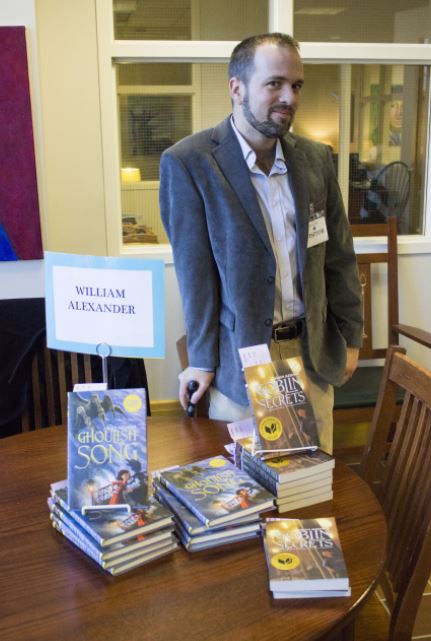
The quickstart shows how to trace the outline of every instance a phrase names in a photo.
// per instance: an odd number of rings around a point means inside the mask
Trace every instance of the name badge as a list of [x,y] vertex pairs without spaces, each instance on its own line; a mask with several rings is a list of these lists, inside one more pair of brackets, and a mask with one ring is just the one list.
[[324,211],[314,212],[313,205],[310,205],[310,217],[308,229],[308,235],[307,248],[310,248],[324,242],[328,241],[328,235],[325,216],[324,215]]

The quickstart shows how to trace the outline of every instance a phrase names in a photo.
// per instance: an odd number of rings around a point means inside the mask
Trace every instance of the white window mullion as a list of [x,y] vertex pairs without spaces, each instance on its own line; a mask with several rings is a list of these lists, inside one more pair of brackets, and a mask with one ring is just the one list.
[[268,9],[269,19],[268,28],[270,32],[281,32],[293,35],[293,0],[269,0]]
[[349,165],[350,143],[351,111],[351,65],[340,65],[340,90],[339,113],[339,145],[338,168],[338,179],[346,211],[348,211],[349,189]]
[[428,64],[431,59],[431,45],[418,44],[366,43],[347,43],[303,42],[301,46],[301,54],[305,63],[324,64],[332,63],[345,64],[353,63],[372,64]]

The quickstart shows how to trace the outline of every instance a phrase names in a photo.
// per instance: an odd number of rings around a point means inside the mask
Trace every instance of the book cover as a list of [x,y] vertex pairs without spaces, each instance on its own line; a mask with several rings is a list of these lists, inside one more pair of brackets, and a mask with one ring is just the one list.
[[300,451],[320,447],[315,419],[312,407],[307,395],[307,386],[301,357],[292,358],[245,367],[244,372],[247,391],[255,423],[254,453],[265,452],[287,452]]
[[173,523],[173,513],[152,497],[145,504],[132,509],[130,514],[121,509],[106,510],[92,510],[84,514],[79,510],[71,510],[67,501],[67,488],[66,481],[51,484],[51,495],[54,503],[58,504],[56,514],[63,520],[67,518],[69,527],[72,527],[72,522],[81,527],[99,545],[104,548],[118,542],[133,538],[144,538],[148,533],[168,527]]
[[[176,523],[179,523],[184,530],[192,536],[227,529],[224,523],[214,526],[211,530],[202,523],[190,510],[165,487],[160,484],[156,479],[153,479],[153,486],[155,497],[164,505],[173,512]],[[235,521],[236,526],[252,522],[260,524],[259,515],[255,513],[239,517]]]
[[147,553],[121,564],[107,569],[107,572],[115,576],[122,574],[128,571],[170,554],[179,548],[178,543],[170,542],[156,550]]
[[56,516],[54,512],[51,512],[51,521],[54,528],[89,557],[91,558],[104,569],[108,569],[125,563],[143,555],[151,553],[162,548],[167,544],[176,541],[171,530],[151,536],[135,544],[127,545],[127,541],[122,545],[122,549],[115,550],[116,554],[107,553],[87,539],[76,534],[74,530],[70,529],[65,522]]
[[122,505],[134,507],[145,503],[148,495],[146,424],[146,402],[144,389],[120,389],[122,390],[68,392],[68,501],[71,509],[76,509],[86,506],[98,506],[102,505],[117,506]]
[[211,549],[251,539],[256,539],[261,536],[260,525],[256,523],[255,527],[247,526],[242,526],[239,528],[233,528],[234,531],[225,530],[221,530],[217,532],[211,531],[215,535],[192,536],[180,528],[177,530],[177,534],[182,544],[188,552],[192,552]]
[[346,597],[351,595],[351,589],[350,587],[345,590],[327,590],[313,591],[277,592],[272,592],[273,599],[293,599],[316,598],[323,598],[342,597]]
[[273,496],[245,472],[237,468],[223,456],[216,456],[184,466],[179,466],[169,470],[164,470],[159,473],[159,480],[164,485],[185,505],[189,508],[202,523],[208,527],[213,527],[221,523],[231,522],[248,514],[257,513],[273,508]]
[[173,526],[173,522],[166,528],[142,535],[123,540],[104,548],[97,543],[81,526],[50,497],[47,502],[50,510],[50,517],[54,526],[79,547],[84,551],[88,551],[89,556],[94,555],[95,560],[99,562],[107,562],[135,551],[141,552],[149,546],[155,544],[159,544],[168,539],[172,538]]
[[348,590],[349,584],[345,563],[339,539],[336,523],[333,517],[303,520],[293,519],[267,519],[263,526],[263,535],[265,552],[269,576],[270,590],[278,593],[291,592],[337,590]]

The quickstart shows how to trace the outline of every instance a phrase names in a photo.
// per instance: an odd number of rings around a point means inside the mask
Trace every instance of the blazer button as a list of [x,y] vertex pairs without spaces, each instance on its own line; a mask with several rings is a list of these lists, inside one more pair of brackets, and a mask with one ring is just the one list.
[[267,278],[267,283],[270,284],[274,283],[275,279],[274,276],[270,276],[268,277]]
[[265,326],[268,326],[266,327],[272,326],[273,322],[273,319],[271,318],[269,318],[264,321]]

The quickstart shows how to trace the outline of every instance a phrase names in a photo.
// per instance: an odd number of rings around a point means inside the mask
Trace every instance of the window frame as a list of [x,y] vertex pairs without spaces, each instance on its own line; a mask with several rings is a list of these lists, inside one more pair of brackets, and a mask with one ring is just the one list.
[[[96,0],[96,18],[97,22],[102,146],[105,199],[106,226],[109,256],[140,256],[163,258],[168,264],[173,262],[171,245],[146,245],[128,246],[123,243],[121,223],[120,144],[117,109],[117,83],[116,64],[123,62],[149,62],[228,63],[231,51],[238,42],[232,41],[114,41],[112,0]],[[304,42],[299,45],[304,64],[341,64],[342,95],[348,95],[349,81],[348,65],[361,64],[388,64],[419,65],[428,66],[428,83],[431,75],[431,44],[364,43],[326,42]],[[398,244],[400,254],[418,254],[431,253],[431,90],[428,105],[428,128],[426,146],[425,191],[422,234],[400,236]],[[268,30],[292,33],[294,0],[268,0]],[[350,115],[350,104],[348,99],[340,111],[340,160],[339,182],[345,199],[348,187],[348,143]],[[355,239],[355,249],[360,252],[378,250],[382,239]]]

